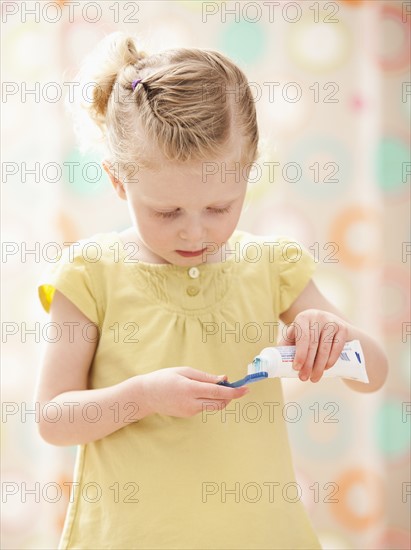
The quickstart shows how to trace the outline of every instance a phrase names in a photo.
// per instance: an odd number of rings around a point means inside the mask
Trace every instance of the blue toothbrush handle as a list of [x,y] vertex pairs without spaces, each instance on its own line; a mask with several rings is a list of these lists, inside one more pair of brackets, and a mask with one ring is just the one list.
[[263,371],[256,373],[250,374],[239,380],[231,383],[227,381],[223,381],[217,382],[218,385],[222,385],[228,387],[234,387],[232,388],[240,387],[246,384],[252,383],[257,381],[268,377],[268,372]]

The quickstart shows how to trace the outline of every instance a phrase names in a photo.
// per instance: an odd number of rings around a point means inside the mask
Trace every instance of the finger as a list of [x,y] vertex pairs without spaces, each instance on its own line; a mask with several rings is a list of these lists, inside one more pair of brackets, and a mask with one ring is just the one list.
[[325,331],[321,331],[320,340],[314,362],[310,378],[311,382],[318,382],[321,378],[325,368],[328,362],[330,355],[332,349],[333,341],[329,334],[328,335]]
[[294,322],[289,325],[285,327],[285,335],[283,329],[282,333],[282,337],[280,343],[277,345],[281,346],[294,345],[295,343],[295,324]]
[[220,400],[229,400],[236,399],[241,397],[250,391],[250,390],[247,386],[243,386],[238,388],[233,388],[219,385],[215,384],[207,384],[195,381],[192,381],[193,386],[195,385],[194,390],[197,398],[202,398]]
[[311,375],[313,366],[317,352],[318,344],[317,342],[310,342],[306,359],[303,365],[301,366],[299,374],[299,378],[304,381],[309,379]]
[[184,366],[179,368],[178,372],[189,379],[201,382],[206,382],[215,384],[216,382],[227,379],[227,375],[224,374],[220,375],[198,370],[193,368]]
[[308,356],[310,341],[310,337],[309,324],[308,319],[302,318],[300,322],[295,327],[296,338],[295,342],[296,348],[295,356],[293,362],[293,368],[299,371],[306,361]]
[[333,344],[329,358],[326,365],[325,370],[331,368],[336,362],[339,359],[340,355],[344,348],[346,341],[346,332],[345,328],[341,328],[336,334],[333,341]]
[[[302,329],[302,334],[300,340],[297,340],[296,347],[296,357],[298,352],[301,352],[300,358],[305,354],[304,362],[298,358],[297,367],[300,367],[300,371],[299,376],[300,380],[305,381],[310,378],[316,357],[319,344],[318,332],[314,330],[315,324],[310,324],[310,318],[308,317],[304,319],[304,325],[301,325]],[[301,350],[297,349],[300,344]]]

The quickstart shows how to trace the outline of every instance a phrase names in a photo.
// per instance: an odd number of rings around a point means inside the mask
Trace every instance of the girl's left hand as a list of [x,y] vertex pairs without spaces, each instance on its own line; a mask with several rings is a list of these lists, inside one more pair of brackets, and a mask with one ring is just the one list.
[[293,368],[300,371],[299,378],[304,381],[309,379],[313,382],[318,382],[321,378],[324,370],[331,368],[338,359],[346,342],[350,341],[351,325],[339,317],[329,312],[315,309],[308,309],[299,313],[291,324],[286,328],[286,338],[283,338],[279,345],[296,345],[296,351],[293,363]]

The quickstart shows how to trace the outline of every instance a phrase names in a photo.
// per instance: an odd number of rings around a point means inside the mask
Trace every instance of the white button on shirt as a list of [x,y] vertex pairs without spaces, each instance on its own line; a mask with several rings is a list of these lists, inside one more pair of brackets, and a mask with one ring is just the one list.
[[200,272],[198,268],[196,267],[191,267],[188,271],[188,276],[194,279],[199,277]]

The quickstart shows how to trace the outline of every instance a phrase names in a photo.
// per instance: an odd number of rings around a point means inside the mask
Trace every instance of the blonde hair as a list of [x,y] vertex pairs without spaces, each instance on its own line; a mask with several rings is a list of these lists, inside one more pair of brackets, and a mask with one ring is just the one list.
[[[172,49],[151,55],[139,50],[133,37],[120,32],[108,35],[86,59],[78,76],[79,80],[95,83],[91,100],[83,106],[100,129],[110,158],[111,166],[116,165],[120,174],[129,175],[135,166],[153,169],[167,161],[180,162],[222,158],[229,149],[231,139],[240,133],[243,137],[238,160],[242,165],[254,162],[258,155],[258,131],[254,101],[245,75],[235,64],[222,54],[211,50],[184,48]],[[138,79],[142,81],[133,88],[132,82]]]

